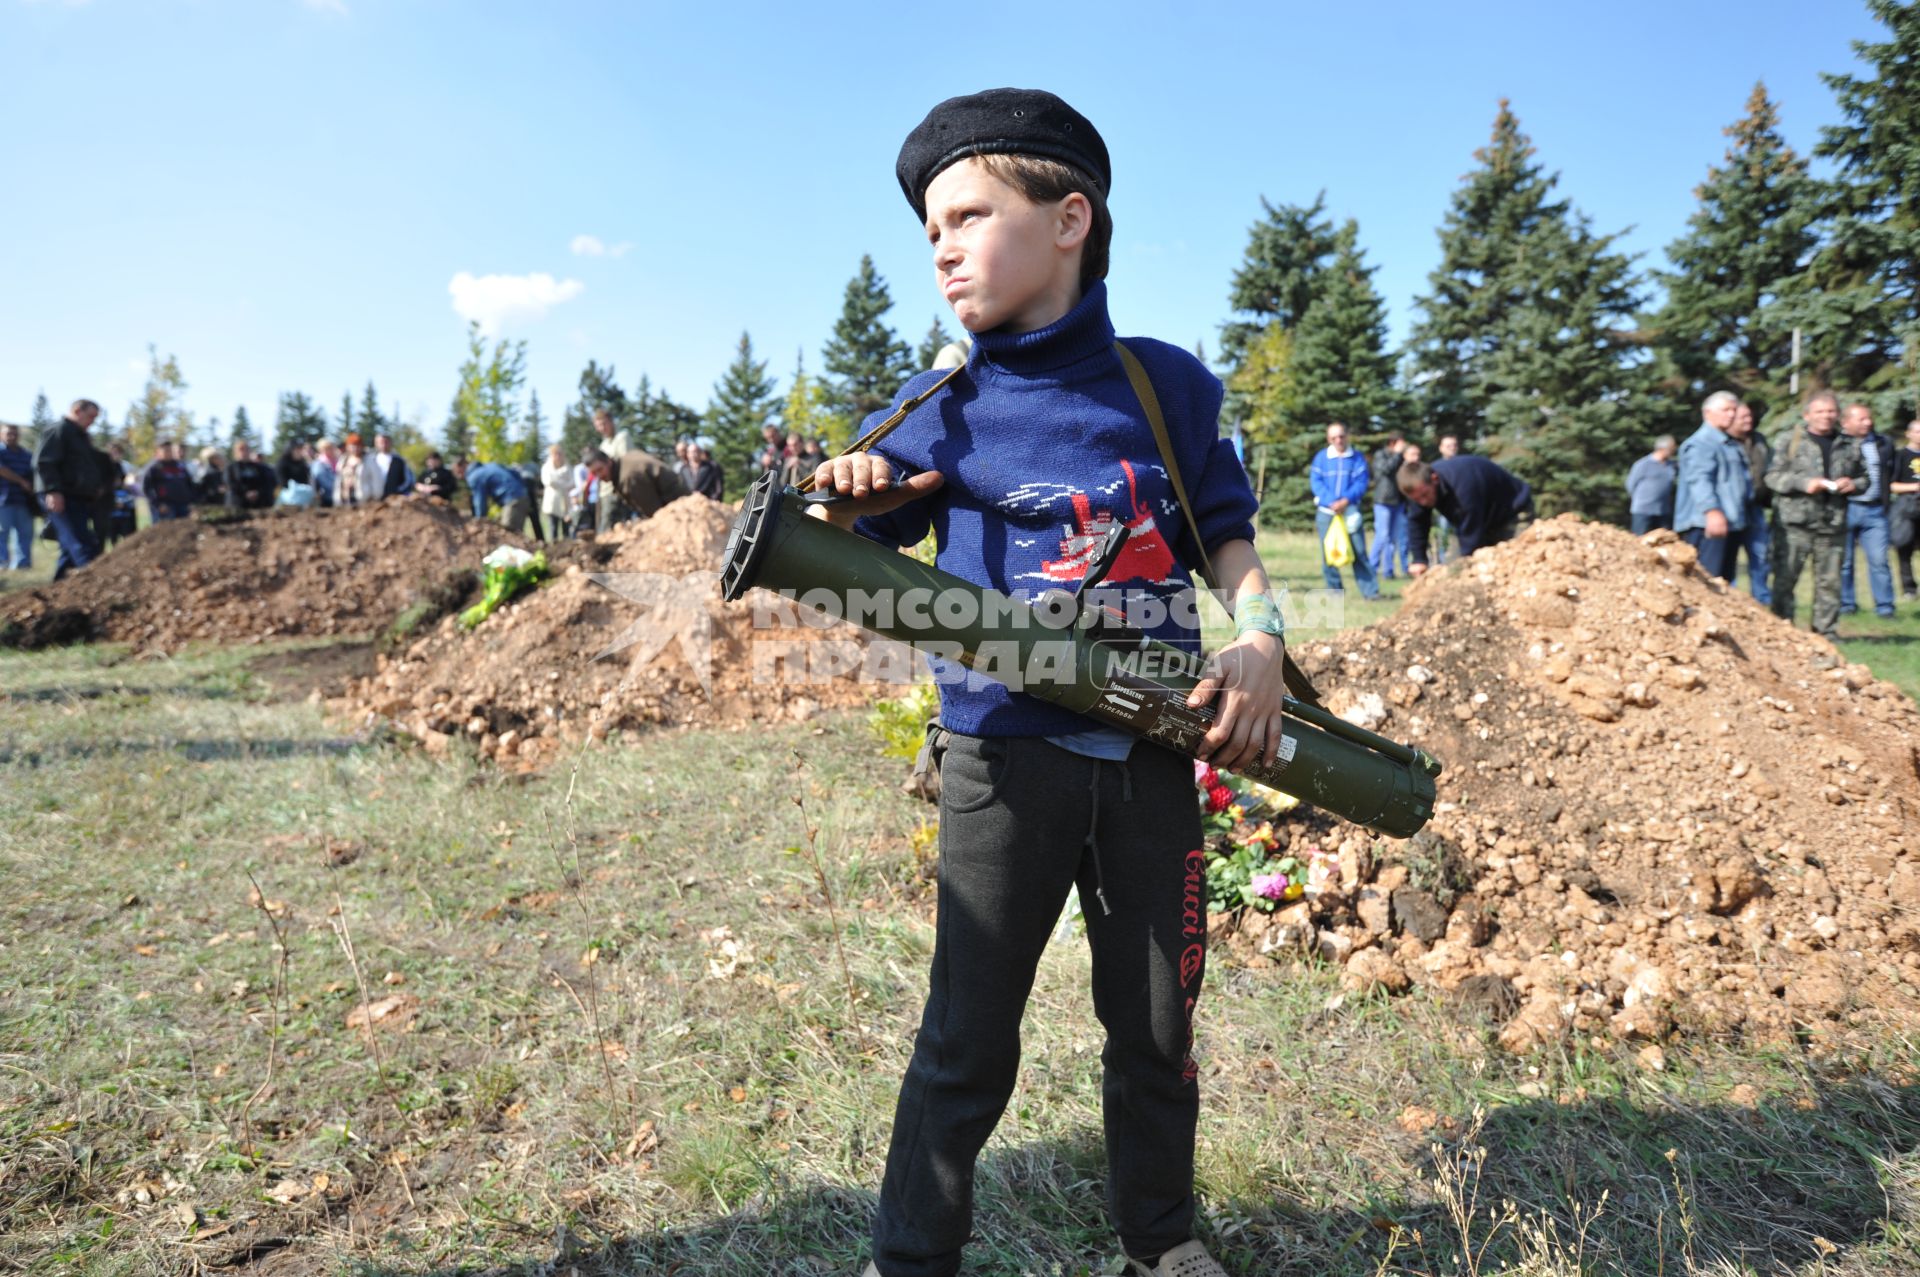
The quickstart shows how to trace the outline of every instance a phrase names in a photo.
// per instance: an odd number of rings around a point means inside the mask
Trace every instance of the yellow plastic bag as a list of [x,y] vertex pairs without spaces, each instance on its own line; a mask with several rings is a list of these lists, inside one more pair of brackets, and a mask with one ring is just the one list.
[[1323,542],[1324,561],[1329,566],[1336,568],[1350,567],[1354,561],[1353,546],[1343,513],[1334,515]]

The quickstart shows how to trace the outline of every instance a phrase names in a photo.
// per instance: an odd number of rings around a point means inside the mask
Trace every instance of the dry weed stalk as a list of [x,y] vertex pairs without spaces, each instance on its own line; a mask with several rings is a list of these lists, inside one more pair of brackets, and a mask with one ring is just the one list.
[[[804,798],[796,793],[791,799],[800,811],[808,851],[821,891],[827,904],[834,943],[846,990],[850,1017],[858,1041],[863,1051],[868,1045],[865,1031],[858,1014],[857,997],[844,947],[842,931],[833,894],[817,846],[818,829],[808,818]],[[798,764],[805,770],[807,764],[805,757],[795,750],[793,754]]]
[[246,870],[251,889],[250,901],[266,920],[272,936],[275,955],[273,984],[269,1002],[270,1023],[266,1075],[260,1086],[250,1095],[242,1106],[240,1124],[246,1149],[251,1155],[254,1143],[250,1117],[252,1108],[272,1090],[276,1076],[282,1019],[281,1007],[287,991],[289,952],[285,933],[280,921],[268,904],[265,894],[251,871]]

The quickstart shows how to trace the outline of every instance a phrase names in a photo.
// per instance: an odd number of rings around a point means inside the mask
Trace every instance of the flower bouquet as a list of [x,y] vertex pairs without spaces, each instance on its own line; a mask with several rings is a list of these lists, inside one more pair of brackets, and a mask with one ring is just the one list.
[[1280,851],[1281,836],[1273,829],[1272,818],[1298,807],[1298,800],[1289,794],[1195,761],[1194,774],[1205,837],[1209,912],[1225,912],[1249,907],[1263,913],[1336,885],[1338,878],[1338,858],[1314,845],[1298,853]]

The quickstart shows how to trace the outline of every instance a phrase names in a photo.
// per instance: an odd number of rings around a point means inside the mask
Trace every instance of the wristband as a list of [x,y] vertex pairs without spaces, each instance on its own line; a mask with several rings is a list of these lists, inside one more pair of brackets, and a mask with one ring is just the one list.
[[1242,594],[1238,600],[1236,611],[1236,638],[1252,633],[1263,633],[1279,638],[1284,638],[1284,623],[1280,610],[1270,594],[1264,593]]

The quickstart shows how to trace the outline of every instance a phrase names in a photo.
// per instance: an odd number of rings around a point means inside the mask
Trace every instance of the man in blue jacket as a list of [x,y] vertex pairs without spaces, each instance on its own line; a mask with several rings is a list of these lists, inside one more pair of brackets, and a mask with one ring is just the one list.
[[1369,490],[1369,466],[1363,454],[1349,447],[1346,426],[1337,422],[1326,427],[1327,446],[1314,455],[1310,467],[1310,485],[1316,505],[1316,530],[1323,552],[1323,576],[1328,590],[1339,592],[1344,589],[1339,569],[1325,562],[1325,539],[1335,517],[1343,521],[1353,546],[1353,576],[1364,599],[1373,600],[1380,595],[1369,557],[1360,503]]
[[1396,478],[1411,507],[1409,516],[1410,572],[1417,577],[1428,568],[1428,543],[1436,511],[1453,525],[1458,537],[1460,557],[1471,555],[1480,547],[1505,541],[1516,535],[1521,517],[1532,514],[1533,502],[1530,485],[1497,464],[1479,455],[1462,454],[1427,462],[1402,463]]
[[456,457],[452,466],[453,472],[469,489],[473,518],[486,518],[489,507],[498,507],[500,525],[514,532],[525,532],[525,524],[532,521],[536,539],[544,540],[537,520],[532,520],[532,505],[525,481],[517,472],[506,466],[490,462],[474,465],[465,457]]
[[1700,564],[1710,577],[1730,578],[1733,570],[1733,552],[1744,530],[1747,505],[1752,494],[1750,470],[1745,454],[1729,433],[1739,405],[1736,397],[1728,391],[1716,391],[1702,404],[1702,425],[1680,447],[1676,482],[1674,528],[1697,551]]

